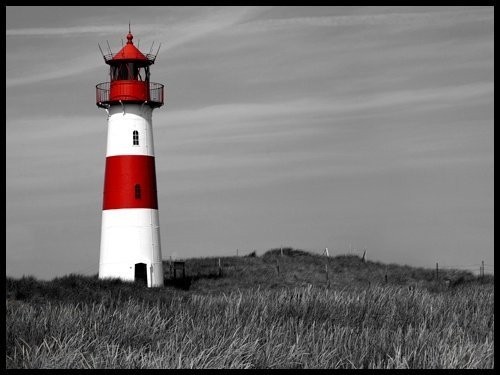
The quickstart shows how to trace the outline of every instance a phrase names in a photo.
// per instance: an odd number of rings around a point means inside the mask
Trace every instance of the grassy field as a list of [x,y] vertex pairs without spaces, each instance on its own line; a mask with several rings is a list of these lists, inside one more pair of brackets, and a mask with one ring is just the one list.
[[147,289],[137,284],[78,275],[71,275],[49,281],[40,281],[30,277],[6,278],[6,368],[490,368],[494,368],[494,285],[492,276],[481,280],[467,272],[450,271],[440,274],[441,281],[434,280],[436,270],[430,270],[362,261],[353,255],[328,258],[286,248],[282,257],[279,250],[272,250],[261,256],[221,258],[222,274],[219,270],[217,258],[186,259],[186,279],[171,280],[168,264],[165,264],[166,287]]

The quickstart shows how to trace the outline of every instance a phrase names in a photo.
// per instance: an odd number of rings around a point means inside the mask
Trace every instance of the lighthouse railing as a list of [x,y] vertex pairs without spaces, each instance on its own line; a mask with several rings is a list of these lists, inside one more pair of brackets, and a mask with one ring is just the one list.
[[96,102],[99,106],[100,103],[105,103],[109,101],[110,83],[111,82],[103,82],[105,83],[100,83],[96,85]]
[[150,99],[148,99],[152,102],[160,103],[164,104],[164,85],[162,84],[157,83],[153,82],[149,82],[149,95]]

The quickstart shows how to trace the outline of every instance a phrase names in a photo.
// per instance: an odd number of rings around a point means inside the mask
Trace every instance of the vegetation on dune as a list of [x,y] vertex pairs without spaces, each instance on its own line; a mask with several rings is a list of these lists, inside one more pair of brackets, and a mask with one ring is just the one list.
[[[419,286],[432,291],[438,291],[455,287],[463,283],[478,282],[478,278],[468,271],[452,270],[442,270],[439,274],[440,283],[435,283],[435,270],[394,264],[383,264],[379,262],[363,261],[360,257],[353,255],[342,255],[334,257],[328,257],[290,248],[269,250],[260,257],[251,256],[237,257],[216,257],[187,259],[185,262],[187,283],[177,284],[195,292],[209,292],[218,293],[225,291],[259,287],[267,289],[286,288],[312,285],[320,287],[345,288],[366,288],[367,286],[383,284],[394,285]],[[164,262],[164,266],[167,285],[173,285],[172,275],[169,271],[169,262]],[[223,277],[219,276],[218,262],[220,258]],[[443,281],[449,280],[448,287]]]
[[[176,283],[170,278],[169,265],[165,263],[166,286],[162,288],[146,288],[138,284],[73,275],[42,282],[30,277],[6,278],[6,368],[494,368],[494,297],[493,276],[480,280],[472,274],[461,272],[443,273],[442,277],[451,280],[448,284],[436,283],[433,270],[361,261],[359,257],[343,256],[328,258],[291,249],[274,249],[259,257],[253,256],[221,258],[222,275],[218,267],[218,258],[186,259],[186,279]],[[390,276],[385,284],[385,272]]]

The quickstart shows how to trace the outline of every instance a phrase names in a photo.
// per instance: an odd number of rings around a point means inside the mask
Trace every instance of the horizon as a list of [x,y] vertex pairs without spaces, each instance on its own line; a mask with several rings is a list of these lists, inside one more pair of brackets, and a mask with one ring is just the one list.
[[[426,270],[434,272],[436,269],[436,265],[426,266],[419,266],[402,263],[386,262],[374,259],[369,259],[366,252],[364,253],[364,249],[346,249],[346,252],[337,253],[332,255],[325,255],[325,248],[323,251],[307,250],[289,247],[283,247],[282,250],[288,250],[300,252],[304,252],[309,256],[317,256],[332,259],[339,257],[351,257],[363,259],[363,253],[366,255],[364,262],[378,264],[381,266],[409,267],[410,268]],[[280,250],[280,248],[271,248],[259,253],[256,251],[249,251],[242,254],[241,253],[220,255],[211,255],[181,258],[176,258],[162,259],[163,264],[175,261],[184,261],[209,259],[238,258],[245,258],[262,257],[267,253]],[[458,265],[456,268],[447,266],[444,267],[438,266],[439,272],[455,271],[460,272],[469,272],[475,276],[481,276],[481,264],[477,264],[476,267],[467,266],[465,267]],[[85,273],[71,272],[67,274],[63,274],[50,279],[40,279],[41,280],[49,281],[61,277],[69,276],[98,277],[98,269],[94,274]],[[494,265],[484,264],[484,275],[489,275],[494,276],[493,270],[488,268]],[[18,279],[24,277],[33,277],[39,279],[32,275],[24,274],[16,277],[7,275],[7,277]],[[286,253],[281,256],[289,256]]]

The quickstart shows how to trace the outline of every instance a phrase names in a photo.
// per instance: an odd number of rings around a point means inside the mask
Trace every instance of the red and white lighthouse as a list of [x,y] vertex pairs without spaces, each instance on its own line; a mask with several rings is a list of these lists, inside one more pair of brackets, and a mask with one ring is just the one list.
[[164,104],[164,85],[150,81],[150,67],[156,59],[156,55],[142,53],[133,43],[133,36],[129,31],[126,45],[117,53],[103,54],[104,60],[110,67],[110,81],[96,85],[96,106],[106,109],[108,129],[104,186],[99,269],[99,278],[119,278],[125,281],[140,281],[151,287],[163,286],[163,273],[160,240],[160,234],[152,122],[152,110]]

